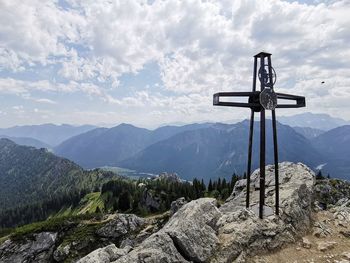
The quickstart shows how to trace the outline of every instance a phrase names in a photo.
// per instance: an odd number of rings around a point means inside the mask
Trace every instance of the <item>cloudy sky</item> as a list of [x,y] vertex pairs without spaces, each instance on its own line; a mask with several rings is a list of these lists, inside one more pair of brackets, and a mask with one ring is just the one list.
[[279,110],[277,114],[287,115],[310,111],[316,113],[324,113],[350,120],[350,0],[336,1],[219,0],[170,0],[166,1],[150,0],[111,0],[107,1],[85,0],[0,0],[0,127],[26,124],[55,123],[86,124],[115,124],[126,122],[145,127],[154,127],[163,123],[183,123],[205,121],[224,121],[249,117],[249,110],[212,107],[212,94],[219,91],[242,91],[251,89],[253,55],[263,50],[273,53],[272,62],[278,76],[275,91],[305,95],[307,99],[307,109]]

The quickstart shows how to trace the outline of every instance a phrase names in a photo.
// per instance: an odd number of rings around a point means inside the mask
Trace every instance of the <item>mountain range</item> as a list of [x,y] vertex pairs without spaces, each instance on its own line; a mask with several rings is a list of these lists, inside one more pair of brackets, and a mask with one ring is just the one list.
[[0,135],[0,138],[3,138],[8,139],[16,143],[17,144],[25,146],[29,146],[37,148],[37,149],[44,148],[50,149],[52,146],[41,141],[33,138],[27,137],[15,137],[4,135]]
[[[181,126],[164,126],[154,130],[150,130],[133,126],[129,124],[123,124],[110,128],[100,128],[86,125],[82,126],[58,125],[51,124],[28,126],[17,126],[12,128],[0,129],[0,133],[7,133],[7,137],[17,143],[42,148],[50,148],[55,154],[71,160],[84,168],[90,169],[103,166],[120,167],[147,173],[176,172],[185,179],[219,177],[229,177],[234,172],[242,175],[246,169],[248,133],[249,128],[247,120],[233,124],[211,123],[190,124]],[[337,178],[346,178],[349,174],[350,161],[349,126],[345,125],[326,131],[331,127],[345,123],[347,121],[320,114],[305,113],[289,117],[278,117],[282,121],[291,125],[278,124],[278,137],[280,161],[301,161],[315,169],[321,169]],[[253,160],[253,169],[258,167],[259,139],[258,133],[260,125],[256,125],[254,137]],[[271,125],[267,122],[267,163],[273,163]]]
[[[180,174],[184,179],[203,178],[207,180],[211,177],[230,177],[234,171],[239,174],[243,174],[246,168],[246,163],[248,144],[248,139],[249,121],[244,121],[239,123],[229,125],[218,123],[195,130],[179,133],[174,136],[151,145],[142,150],[134,156],[119,163],[119,165],[132,169],[138,170],[142,169],[146,171],[155,173],[166,170],[174,171]],[[307,139],[296,132],[289,126],[278,124],[278,131],[280,146],[280,161],[300,161],[315,167],[322,158]],[[253,169],[258,168],[259,156],[259,129],[256,129],[254,133],[253,161],[252,163]],[[273,151],[272,134],[271,125],[267,125],[267,143],[267,163],[273,163],[272,155]],[[301,147],[306,147],[301,151]]]
[[340,118],[331,117],[330,115],[326,114],[318,114],[307,112],[290,116],[278,116],[278,121],[284,124],[294,127],[307,127],[320,130],[327,131],[333,129],[337,127],[346,125],[350,125],[350,122]]
[[167,126],[159,128],[153,131],[142,128],[139,128],[129,124],[121,124],[112,128],[98,128],[71,138],[54,148],[55,153],[66,158],[73,160],[85,168],[93,168],[103,166],[118,166],[121,161],[131,157],[142,149],[157,142],[168,138],[176,134],[189,130],[194,130],[201,127],[204,127],[209,124],[194,124],[182,126]]
[[316,149],[325,156],[326,163],[323,166],[323,170],[328,173],[336,175],[341,178],[348,179],[350,178],[350,125],[345,125],[328,131],[313,139],[312,142]]
[[[243,174],[246,169],[247,148],[249,125],[248,120],[234,124],[209,123],[180,126],[167,126],[152,130],[145,129],[126,124],[122,124],[109,129],[103,128],[93,130],[71,138],[54,149],[55,153],[72,160],[86,168],[90,168],[102,166],[116,166],[148,173],[159,173],[165,171],[178,173],[182,178],[190,180],[195,177],[207,179],[218,177],[230,177],[233,172]],[[304,136],[300,130],[278,123],[279,161],[285,161],[302,162],[315,169],[321,167],[327,173],[339,178],[347,178],[350,165],[348,148],[344,146],[344,151],[338,153],[335,149],[332,153],[333,142],[331,141],[333,130],[321,133],[318,129],[301,129],[309,131]],[[271,123],[267,122],[266,138],[267,152],[267,163],[273,163],[273,149]],[[252,167],[258,168],[259,148],[259,125],[255,125]],[[348,125],[336,128],[339,134],[344,134],[344,145],[349,141],[345,135],[350,133],[347,129]]]
[[16,126],[8,128],[0,128],[0,137],[8,136],[13,138],[22,137],[35,139],[51,147],[59,144],[71,137],[88,131],[96,128],[96,126],[90,125],[74,126],[66,124],[59,125],[51,124],[43,124],[41,125],[34,125]]

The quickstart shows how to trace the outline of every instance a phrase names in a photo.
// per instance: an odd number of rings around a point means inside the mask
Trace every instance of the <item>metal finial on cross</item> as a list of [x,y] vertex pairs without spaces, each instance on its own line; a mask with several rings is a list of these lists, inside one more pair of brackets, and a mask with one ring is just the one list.
[[[272,122],[274,153],[275,179],[275,211],[276,215],[279,215],[279,181],[278,158],[277,131],[275,108],[294,108],[305,107],[305,97],[274,92],[274,87],[277,77],[271,63],[271,54],[265,52],[261,52],[254,56],[253,84],[251,92],[220,92],[213,95],[213,105],[218,106],[245,107],[251,109],[249,140],[248,152],[247,175],[246,207],[250,208],[250,183],[251,169],[254,117],[254,112],[260,112],[260,182],[259,213],[259,217],[263,218],[265,199],[265,166],[266,162],[265,127],[265,110],[272,110]],[[242,102],[227,102],[219,100],[223,97],[247,97],[248,101],[246,103]],[[294,101],[294,104],[290,104],[278,103],[278,99]],[[257,76],[260,82],[260,91],[256,91],[256,82]],[[260,67],[259,71],[257,70],[258,62],[258,58],[260,61]]]

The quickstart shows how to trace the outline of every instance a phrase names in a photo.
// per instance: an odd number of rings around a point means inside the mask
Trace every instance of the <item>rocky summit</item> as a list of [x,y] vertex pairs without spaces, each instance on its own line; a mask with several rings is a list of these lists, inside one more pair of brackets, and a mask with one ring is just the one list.
[[[108,260],[104,253],[93,251],[94,255],[103,255],[103,257],[94,256],[94,262],[113,262],[118,263],[137,262],[244,262],[256,254],[280,248],[287,243],[294,242],[306,233],[311,226],[313,191],[315,180],[314,173],[307,167],[301,163],[295,164],[286,162],[280,164],[280,217],[276,217],[273,213],[267,213],[263,220],[259,219],[255,210],[258,200],[259,192],[257,188],[259,180],[259,169],[253,173],[251,183],[251,195],[252,205],[251,209],[245,209],[246,180],[239,181],[230,197],[223,205],[219,206],[216,200],[211,198],[203,198],[195,200],[183,205],[158,232],[153,234],[127,252],[123,249],[113,248]],[[274,206],[274,166],[267,166],[266,173],[266,211],[272,210]]]
[[[258,218],[259,188],[259,169],[252,174],[250,189],[251,205],[250,209],[245,208],[246,185],[247,181],[244,179],[237,182],[229,198],[223,204],[212,198],[201,198],[187,203],[184,197],[172,202],[170,214],[141,218],[131,214],[116,214],[105,220],[105,223],[94,226],[93,230],[100,243],[98,247],[80,250],[76,247],[82,247],[82,241],[68,242],[60,242],[62,233],[50,232],[37,233],[28,238],[22,238],[21,241],[11,240],[4,241],[0,247],[0,262],[59,262],[104,263],[155,262],[153,263],[188,262],[228,263],[235,262],[254,262],[258,263],[283,262],[350,262],[350,200],[347,193],[350,186],[348,182],[332,179],[316,180],[314,172],[302,163],[279,163],[280,179],[280,206],[279,217],[274,214],[275,200],[274,166],[266,166],[266,196],[263,220]],[[79,251],[80,258],[73,255]]]

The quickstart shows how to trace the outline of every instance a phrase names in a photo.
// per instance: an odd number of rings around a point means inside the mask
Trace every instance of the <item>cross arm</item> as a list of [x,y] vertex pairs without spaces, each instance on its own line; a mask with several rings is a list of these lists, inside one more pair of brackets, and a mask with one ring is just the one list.
[[276,93],[277,99],[288,100],[294,101],[297,103],[293,104],[277,104],[276,108],[295,108],[304,107],[306,106],[305,97],[301,96],[287,94],[281,93]]
[[[213,96],[213,105],[218,106],[222,106],[241,107],[245,107],[249,108],[260,107],[260,105],[257,99],[259,98],[259,93],[261,93],[257,91],[255,92],[223,92],[215,93]],[[247,97],[247,103],[241,102],[228,102],[220,101],[220,97]]]
[[[262,107],[260,103],[260,91],[253,91],[251,92],[221,92],[213,94],[213,105],[218,106],[224,106],[237,107],[250,108],[256,111],[260,111]],[[275,93],[277,98],[283,100],[296,101],[292,104],[281,103],[277,104],[276,108],[294,108],[305,107],[306,103],[305,102],[305,97],[300,96],[281,93]],[[247,102],[222,101],[219,99],[225,97],[247,97]]]

